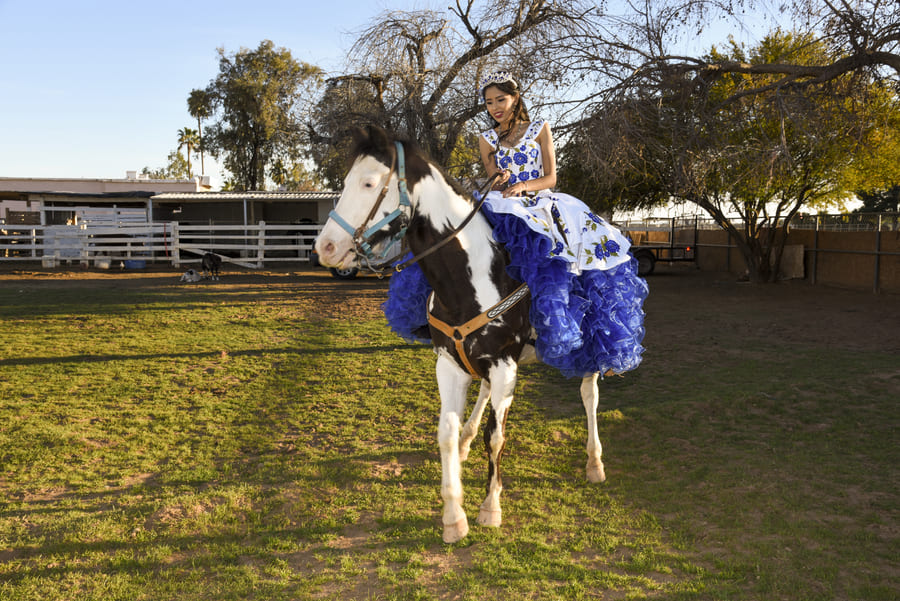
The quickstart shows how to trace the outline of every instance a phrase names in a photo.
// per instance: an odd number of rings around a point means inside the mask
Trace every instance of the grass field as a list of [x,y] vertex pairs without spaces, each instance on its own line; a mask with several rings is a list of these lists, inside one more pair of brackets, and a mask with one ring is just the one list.
[[507,599],[890,600],[900,598],[898,402],[900,395],[900,299],[790,284],[756,288],[706,274],[676,270],[650,278],[645,364],[629,375],[601,382],[601,431],[608,482],[591,486],[584,476],[585,423],[577,383],[540,366],[523,370],[510,418],[504,470],[504,525],[498,530],[473,526],[486,481],[486,460],[479,442],[463,471],[471,534],[456,546],[441,543],[439,453],[435,442],[438,406],[431,349],[407,344],[390,333],[377,310],[387,286],[374,278],[339,283],[318,272],[225,275],[221,282],[182,287],[174,273],[66,278],[26,273],[0,279],[0,597],[3,601],[304,599]]

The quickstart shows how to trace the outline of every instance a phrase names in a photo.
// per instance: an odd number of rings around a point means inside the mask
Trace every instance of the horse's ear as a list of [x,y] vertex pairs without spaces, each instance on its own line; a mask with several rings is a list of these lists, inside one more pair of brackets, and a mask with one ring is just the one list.
[[369,140],[369,134],[367,130],[357,126],[351,128],[350,133],[351,138],[353,142],[354,147],[359,148]]
[[374,148],[383,149],[387,149],[391,143],[390,137],[386,131],[377,125],[368,125],[367,130],[368,136]]

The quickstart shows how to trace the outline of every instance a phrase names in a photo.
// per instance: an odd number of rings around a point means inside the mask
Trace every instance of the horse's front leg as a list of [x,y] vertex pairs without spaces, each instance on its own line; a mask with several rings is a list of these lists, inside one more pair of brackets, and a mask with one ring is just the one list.
[[462,430],[459,447],[460,462],[464,462],[467,460],[472,442],[477,433],[490,393],[491,389],[490,383],[485,379],[481,380],[478,400]]
[[517,365],[511,359],[497,364],[490,370],[491,390],[491,411],[485,429],[484,438],[489,460],[487,495],[480,508],[478,523],[484,526],[500,527],[502,519],[500,501],[500,495],[502,491],[502,483],[500,465],[505,443],[505,425],[509,409],[512,403],[517,377]]
[[587,418],[587,428],[588,432],[586,452],[588,456],[587,467],[587,477],[590,482],[599,483],[605,481],[606,477],[601,457],[602,453],[602,448],[599,438],[598,430],[597,413],[599,401],[599,391],[597,383],[599,373],[595,373],[584,377],[581,386],[581,395]]
[[462,539],[468,532],[468,523],[463,507],[463,492],[461,478],[461,467],[459,451],[461,421],[464,413],[467,390],[473,378],[464,372],[445,353],[439,352],[436,369],[438,386],[441,399],[441,411],[438,428],[438,441],[441,455],[442,473],[441,492],[444,504],[442,521],[444,542],[453,543]]

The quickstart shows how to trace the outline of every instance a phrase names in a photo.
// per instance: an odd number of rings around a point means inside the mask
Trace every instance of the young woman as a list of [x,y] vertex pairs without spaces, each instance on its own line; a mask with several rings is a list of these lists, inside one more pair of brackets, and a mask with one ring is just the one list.
[[628,249],[631,243],[618,230],[596,215],[580,200],[570,195],[551,192],[557,181],[555,150],[549,124],[540,120],[531,121],[516,83],[508,72],[496,72],[482,79],[480,92],[495,126],[482,133],[479,141],[481,157],[488,175],[501,174],[495,189],[503,191],[488,196],[488,203],[493,212],[516,214],[538,231],[549,236],[554,244],[550,254],[570,262],[569,269],[577,274],[586,269],[608,269],[629,261]]
[[528,283],[532,296],[532,322],[538,334],[537,351],[543,361],[570,375],[579,375],[592,371],[620,373],[634,368],[640,363],[644,331],[642,303],[648,292],[646,282],[637,276],[634,259],[627,253],[631,243],[619,230],[595,214],[580,200],[570,195],[552,191],[557,179],[555,151],[551,130],[546,121],[530,119],[517,83],[508,71],[491,73],[480,82],[479,91],[494,125],[479,138],[481,156],[488,175],[500,174],[495,190],[487,194],[485,211],[493,225],[495,238],[506,246],[512,257],[510,276]]

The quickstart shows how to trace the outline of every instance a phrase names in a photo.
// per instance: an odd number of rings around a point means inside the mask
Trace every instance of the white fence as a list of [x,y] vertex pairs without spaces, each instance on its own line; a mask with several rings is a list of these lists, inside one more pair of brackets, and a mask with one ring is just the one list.
[[267,263],[309,261],[315,238],[321,229],[321,225],[274,225],[263,222],[253,225],[188,225],[175,222],[146,224],[121,224],[117,226],[24,226],[0,225],[0,262],[15,261],[40,261],[47,267],[68,263],[103,266],[128,261],[171,263],[175,266],[199,262],[203,253],[212,252],[222,256],[225,261],[251,268],[261,268]]

